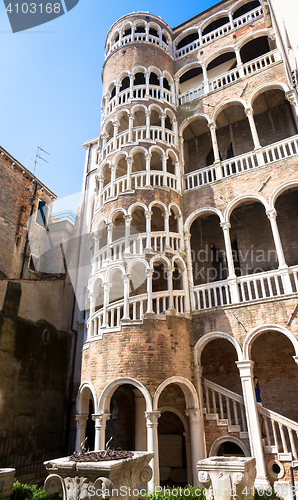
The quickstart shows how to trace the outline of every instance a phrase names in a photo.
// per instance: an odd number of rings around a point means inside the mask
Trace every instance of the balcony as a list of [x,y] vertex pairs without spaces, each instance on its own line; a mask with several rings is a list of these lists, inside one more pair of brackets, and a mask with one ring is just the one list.
[[[124,310],[124,300],[119,300],[107,306],[106,311],[102,308],[95,312],[87,322],[87,338],[89,341],[93,339],[96,340],[101,339],[104,333],[120,331],[122,325],[131,323],[138,323],[143,322],[147,307],[147,294],[140,295],[128,298],[129,313],[127,318],[123,318]],[[152,293],[152,304],[153,314],[164,316],[169,308],[170,298],[170,291],[163,291]],[[185,292],[173,290],[173,307],[177,313],[185,314]]]
[[277,48],[240,66],[216,77],[208,80],[197,87],[182,93],[178,95],[178,101],[179,105],[185,104],[205,95],[207,95],[211,92],[223,89],[225,87],[239,81],[243,78],[252,75],[281,61],[281,57]]
[[225,280],[196,286],[193,289],[193,307],[195,311],[207,310],[222,306],[227,306],[232,304],[236,304],[276,298],[298,292],[298,266],[293,266],[284,271],[275,270],[236,278],[236,284],[239,297],[239,301],[232,300],[233,294],[229,280]]
[[222,161],[219,167],[211,166],[189,173],[185,175],[185,189],[186,191],[197,188],[221,179],[233,176],[234,175],[247,172],[255,168],[273,163],[298,154],[298,135],[296,135],[283,140],[261,148],[259,152],[250,152],[242,155],[236,156],[230,159]]
[[179,49],[175,53],[175,58],[178,59],[183,56],[214,41],[215,40],[224,36],[236,29],[244,25],[252,22],[260,18],[263,14],[261,6],[260,6],[247,13],[232,21],[234,22],[229,22],[222,26],[201,37],[185,46]]

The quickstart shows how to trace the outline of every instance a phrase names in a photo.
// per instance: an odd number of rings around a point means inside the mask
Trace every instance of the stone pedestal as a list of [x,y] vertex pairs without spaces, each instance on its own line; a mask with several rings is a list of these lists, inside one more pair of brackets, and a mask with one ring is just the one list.
[[0,500],[9,500],[12,494],[13,490],[13,486],[15,473],[15,469],[13,468],[4,468],[0,469]]
[[212,457],[197,462],[198,476],[199,484],[206,488],[206,496],[207,500],[228,500],[235,498],[243,500],[250,499],[251,491],[253,491],[256,474],[255,459],[250,457]]
[[134,452],[133,457],[119,460],[102,461],[94,462],[80,462],[70,461],[68,457],[52,460],[44,463],[48,473],[49,474],[45,481],[45,490],[49,493],[59,492],[64,500],[93,500],[108,498],[115,500],[122,500],[137,499],[139,493],[138,488],[141,483],[147,483],[152,478],[152,469],[148,464],[155,454],[151,453],[141,452]]

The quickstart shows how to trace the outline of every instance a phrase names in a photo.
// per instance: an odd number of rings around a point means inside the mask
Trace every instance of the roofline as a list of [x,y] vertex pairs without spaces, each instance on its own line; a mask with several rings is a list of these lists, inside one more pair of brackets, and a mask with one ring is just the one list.
[[203,11],[200,12],[194,16],[188,19],[182,23],[173,28],[172,29],[173,32],[177,29],[183,26],[188,23],[188,22],[193,20],[199,16],[206,13],[210,10],[227,2],[227,0],[220,0],[220,1],[214,4]]
[[11,160],[13,165],[15,165],[25,173],[33,180],[37,183],[45,190],[55,199],[57,199],[57,195],[55,194],[46,186],[33,174],[17,160],[0,145],[0,152],[3,153],[3,157],[4,155],[10,160]]

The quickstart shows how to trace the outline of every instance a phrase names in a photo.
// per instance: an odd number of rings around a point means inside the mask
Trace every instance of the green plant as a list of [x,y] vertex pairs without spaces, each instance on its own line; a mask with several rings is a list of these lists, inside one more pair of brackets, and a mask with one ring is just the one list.
[[18,481],[16,481],[13,486],[13,491],[12,495],[11,500],[61,500],[58,493],[53,494],[49,495],[45,490],[44,487],[40,487],[34,484],[29,485],[27,484],[23,484]]
[[150,498],[150,500],[207,500],[204,493],[205,489],[201,487],[196,487],[189,485],[185,487],[163,487],[155,486],[153,493],[146,493],[145,496]]

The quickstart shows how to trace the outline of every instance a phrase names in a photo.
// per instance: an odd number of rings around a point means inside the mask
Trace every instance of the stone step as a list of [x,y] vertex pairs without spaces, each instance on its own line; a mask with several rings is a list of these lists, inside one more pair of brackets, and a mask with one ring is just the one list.
[[228,431],[232,433],[233,432],[239,432],[240,434],[241,429],[240,425],[229,425],[228,427]]

